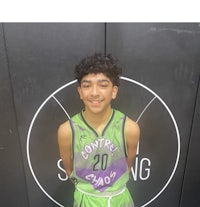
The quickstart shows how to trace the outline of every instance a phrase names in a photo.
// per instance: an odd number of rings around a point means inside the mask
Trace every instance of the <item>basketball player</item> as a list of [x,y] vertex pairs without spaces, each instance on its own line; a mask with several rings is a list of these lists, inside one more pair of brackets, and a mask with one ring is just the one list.
[[75,67],[75,74],[79,84],[78,91],[80,98],[84,104],[84,109],[59,127],[58,134],[58,140],[60,153],[67,175],[75,185],[74,200],[74,207],[133,207],[134,204],[126,185],[129,179],[130,170],[135,158],[137,145],[140,132],[138,125],[124,114],[117,110],[112,108],[111,103],[117,96],[119,83],[119,77],[121,74],[121,68],[118,64],[118,61],[111,55],[104,56],[100,54],[96,54],[83,60]]

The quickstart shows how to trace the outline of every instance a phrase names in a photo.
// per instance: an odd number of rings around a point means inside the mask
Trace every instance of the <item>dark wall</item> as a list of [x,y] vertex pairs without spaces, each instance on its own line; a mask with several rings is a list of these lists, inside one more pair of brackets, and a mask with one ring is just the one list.
[[18,130],[18,123],[16,113],[15,103],[13,101],[13,97],[12,82],[10,78],[10,74],[9,67],[5,45],[3,27],[0,23],[0,85],[1,83],[0,90],[0,149],[0,164],[1,162],[0,171],[0,188],[1,206],[28,206],[28,201],[25,174],[23,166],[23,160],[22,158],[20,142]]
[[[34,123],[33,129],[30,139],[30,160],[33,166],[33,170],[35,174],[31,173],[27,161],[26,144],[27,146],[27,135],[31,121],[38,108],[47,97],[55,90],[64,84],[73,79],[73,67],[84,55],[93,53],[96,51],[104,52],[105,32],[104,24],[5,24],[4,28],[11,79],[13,90],[13,95],[18,123],[19,134],[24,162],[27,184],[28,195],[30,202],[29,206],[56,206],[52,200],[60,201],[63,204],[67,198],[68,206],[71,206],[72,200],[72,188],[65,187],[66,183],[59,180],[57,175],[60,171],[57,166],[57,162],[59,158],[56,135],[57,127],[67,119],[54,100],[50,100],[45,106]],[[66,194],[61,192],[63,188],[67,190]],[[72,94],[67,94],[67,99],[71,98]],[[33,174],[38,179],[36,184]]]
[[[0,132],[1,174],[1,203],[5,206],[36,207],[64,206],[71,207],[73,200],[73,187],[64,174],[59,155],[56,136],[58,126],[75,113],[82,107],[77,94],[73,74],[74,65],[82,58],[95,52],[111,53],[118,57],[124,68],[123,76],[130,79],[122,79],[118,98],[113,105],[126,113],[140,125],[141,131],[141,139],[136,161],[132,169],[130,181],[128,185],[137,207],[148,206],[167,206],[182,207],[199,205],[199,170],[198,160],[199,152],[198,147],[199,99],[198,92],[199,83],[200,29],[198,24],[166,24],[122,23],[118,24],[88,23],[53,23],[37,23],[15,24],[7,23],[0,26],[0,79],[1,87],[0,96],[1,128]],[[180,154],[177,152],[180,146]],[[64,106],[65,112],[60,105]]]
[[200,200],[200,185],[199,187],[200,179],[200,168],[198,162],[199,164],[199,150],[200,142],[199,138],[200,130],[199,126],[200,120],[200,89],[198,86],[197,98],[195,107],[194,116],[191,133],[190,142],[188,150],[188,156],[186,162],[186,169],[185,173],[183,186],[181,200],[181,207],[194,206],[199,206]]
[[[187,169],[186,163],[188,148],[190,141],[191,128],[193,123],[193,116],[196,100],[199,77],[200,72],[199,68],[200,44],[199,40],[200,36],[199,24],[111,24],[107,24],[107,51],[119,57],[126,70],[125,75],[134,79],[144,84],[149,87],[159,95],[163,99],[170,109],[174,116],[179,128],[181,143],[181,151],[179,163],[176,173],[174,177],[164,192],[153,202],[148,206],[179,206],[185,168]],[[141,138],[146,144],[149,140],[148,151],[144,148],[147,152],[155,150],[157,143],[161,141],[164,147],[159,149],[163,152],[165,147],[167,157],[162,157],[160,164],[155,175],[155,180],[149,183],[143,183],[143,188],[137,188],[133,195],[138,191],[139,204],[143,202],[150,190],[154,192],[154,188],[148,186],[156,183],[161,189],[162,178],[161,180],[163,170],[158,173],[160,168],[164,170],[166,175],[168,172],[166,167],[171,168],[167,161],[173,159],[175,151],[170,144],[175,145],[169,137],[173,137],[173,127],[170,127],[170,122],[165,121],[160,116],[164,112],[156,106],[154,101],[150,108],[152,110],[147,118],[144,116],[140,123],[141,127]],[[130,103],[137,102],[138,95],[131,97],[131,94],[127,94]],[[156,133],[165,130],[167,126],[169,127],[164,134]],[[160,157],[163,154],[159,151],[156,155]],[[186,200],[190,200],[185,194]],[[151,133],[152,128],[156,131]],[[161,137],[165,140],[160,141]],[[191,206],[199,206],[195,204]],[[147,99],[151,100],[151,97]]]

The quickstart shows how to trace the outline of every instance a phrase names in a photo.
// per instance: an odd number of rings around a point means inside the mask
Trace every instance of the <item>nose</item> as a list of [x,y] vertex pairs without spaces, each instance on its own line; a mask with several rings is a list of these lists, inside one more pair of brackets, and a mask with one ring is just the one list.
[[93,96],[97,96],[98,94],[98,90],[97,86],[93,86],[91,89],[91,95]]

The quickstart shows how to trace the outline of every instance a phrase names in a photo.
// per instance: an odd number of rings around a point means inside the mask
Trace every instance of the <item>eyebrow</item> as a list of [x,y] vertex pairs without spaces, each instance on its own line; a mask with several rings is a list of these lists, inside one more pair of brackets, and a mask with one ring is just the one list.
[[[96,81],[99,83],[106,82],[108,82],[106,83],[112,82],[107,79],[100,79]],[[82,80],[81,83],[91,83],[93,81],[89,80],[85,79],[87,80]]]

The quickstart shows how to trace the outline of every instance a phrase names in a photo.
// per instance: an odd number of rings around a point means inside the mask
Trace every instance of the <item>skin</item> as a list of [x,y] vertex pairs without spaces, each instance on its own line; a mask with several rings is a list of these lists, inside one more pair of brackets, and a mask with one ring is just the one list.
[[[78,92],[80,96],[80,98],[83,102],[85,106],[84,116],[90,125],[95,129],[98,134],[100,134],[104,128],[112,112],[111,104],[112,100],[116,98],[118,91],[118,87],[113,85],[109,78],[102,73],[96,74],[89,74],[83,77],[80,84],[78,88]],[[72,172],[73,168],[73,161],[71,158],[72,150],[71,137],[71,131],[69,121],[67,121],[61,125],[58,130],[58,142],[60,151],[60,155],[62,159],[66,172],[69,177]],[[135,158],[137,148],[137,144],[139,139],[140,131],[139,127],[136,122],[127,117],[125,128],[125,134],[127,146],[127,163],[129,171],[130,171]]]

